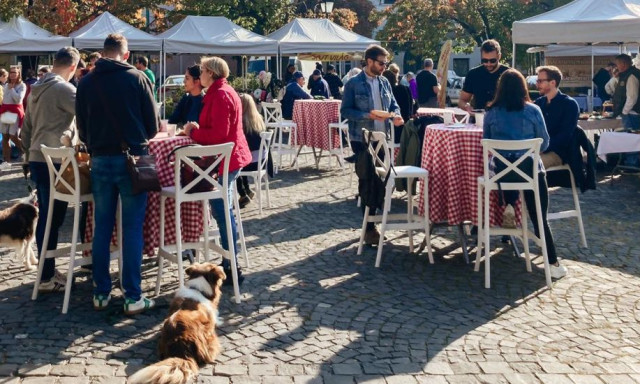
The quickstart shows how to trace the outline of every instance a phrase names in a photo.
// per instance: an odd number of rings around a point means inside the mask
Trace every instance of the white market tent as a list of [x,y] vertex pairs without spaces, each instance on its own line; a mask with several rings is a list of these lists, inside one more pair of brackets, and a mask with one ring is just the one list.
[[327,19],[313,19],[299,18],[293,20],[281,28],[266,37],[279,41],[280,54],[284,55],[314,52],[312,53],[327,52],[363,52],[370,44],[379,44],[379,41],[373,40],[348,30],[334,23]]
[[160,51],[162,48],[162,40],[156,37],[138,29],[123,21],[108,12],[104,12],[86,25],[70,34],[73,39],[75,47],[81,49],[102,49],[106,37],[112,33],[117,33],[121,34],[127,39],[129,49],[133,51]]
[[[546,57],[585,56],[615,56],[620,54],[621,46],[597,46],[575,45],[562,45],[554,44],[549,46],[529,48],[526,53],[533,53],[544,52]],[[638,44],[631,44],[626,47],[628,51],[634,52],[638,52]]]
[[[512,30],[513,52],[512,65],[515,66],[515,60],[516,44],[543,45],[560,44],[609,45],[615,44],[636,43],[640,40],[640,0],[576,0],[563,6],[545,13],[513,23]],[[594,62],[592,53],[592,75],[594,71]]]
[[238,26],[225,17],[217,16],[188,16],[179,23],[156,37],[164,41],[164,53],[193,53],[227,55],[275,55],[277,51],[277,41],[265,37]]
[[55,35],[41,28],[32,23],[23,17],[19,16],[5,23],[0,22],[0,52],[21,53],[54,52],[65,46],[70,46],[72,42],[72,38]]

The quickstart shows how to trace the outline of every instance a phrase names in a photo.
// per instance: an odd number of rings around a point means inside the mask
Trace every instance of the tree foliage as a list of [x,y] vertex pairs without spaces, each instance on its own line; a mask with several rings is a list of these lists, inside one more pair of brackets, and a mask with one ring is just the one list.
[[400,0],[386,10],[372,15],[373,21],[384,22],[384,26],[376,38],[386,42],[389,47],[396,50],[409,50],[413,55],[437,57],[442,41],[451,38],[454,42],[454,49],[458,51],[467,51],[480,44],[486,39],[494,38],[503,44],[503,58],[509,58],[511,54],[511,28],[514,21],[545,12],[558,6],[568,3],[571,0]]

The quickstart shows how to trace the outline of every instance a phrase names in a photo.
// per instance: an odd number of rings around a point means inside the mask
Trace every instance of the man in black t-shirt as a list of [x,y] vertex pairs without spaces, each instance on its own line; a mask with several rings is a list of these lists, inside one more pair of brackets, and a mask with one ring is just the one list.
[[[498,80],[501,74],[509,68],[507,66],[500,64],[501,52],[500,44],[495,40],[491,39],[483,42],[481,49],[481,60],[482,64],[470,70],[466,77],[459,99],[459,107],[470,112],[473,109],[485,109],[488,103],[494,99]],[[474,101],[473,108],[470,102],[472,97]]]
[[433,66],[433,60],[429,58],[424,60],[424,69],[418,73],[416,78],[418,94],[418,101],[419,107],[430,107],[434,108],[438,107],[437,100],[437,95],[440,89],[440,86],[436,77],[432,72]]

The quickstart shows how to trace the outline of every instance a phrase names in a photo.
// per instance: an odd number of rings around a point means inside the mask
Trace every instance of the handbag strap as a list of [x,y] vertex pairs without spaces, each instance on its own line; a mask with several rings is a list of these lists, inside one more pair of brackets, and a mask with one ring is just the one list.
[[176,151],[182,148],[198,146],[198,144],[185,144],[183,145],[177,146],[172,149],[169,153],[166,158],[167,163],[171,163],[171,156],[175,154]]

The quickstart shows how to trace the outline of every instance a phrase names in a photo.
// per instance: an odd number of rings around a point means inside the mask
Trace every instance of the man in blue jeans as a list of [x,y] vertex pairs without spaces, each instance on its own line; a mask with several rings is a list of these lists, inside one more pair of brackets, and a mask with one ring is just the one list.
[[[49,171],[41,150],[41,144],[51,147],[59,147],[63,136],[73,140],[76,136],[75,121],[75,111],[76,89],[69,81],[73,77],[80,58],[79,52],[74,47],[64,47],[55,54],[53,68],[51,72],[45,74],[39,82],[31,86],[31,91],[28,101],[28,106],[21,132],[22,141],[25,149],[25,159],[29,164],[31,179],[35,182],[39,207],[39,214],[36,230],[36,240],[39,257],[42,251],[47,217],[49,209],[50,188]],[[39,292],[48,292],[65,291],[66,277],[55,270],[55,258],[48,258],[44,263]],[[55,199],[53,209],[50,233],[46,250],[53,250],[57,248],[59,229],[64,220],[67,208],[67,203]]]
[[125,298],[124,313],[131,316],[155,307],[155,302],[141,295],[141,271],[143,240],[142,231],[147,201],[147,193],[133,194],[130,176],[128,172],[123,148],[128,148],[132,155],[147,154],[148,140],[157,134],[158,119],[151,83],[144,73],[125,62],[129,56],[127,40],[121,34],[110,34],[104,42],[103,57],[96,62],[95,69],[83,78],[77,89],[77,121],[80,138],[85,142],[92,157],[91,179],[95,210],[95,226],[92,251],[94,288],[93,303],[94,309],[101,310],[108,307],[111,297],[111,277],[109,271],[111,237],[115,222],[116,209],[119,197],[121,203],[123,246],[122,284]]

